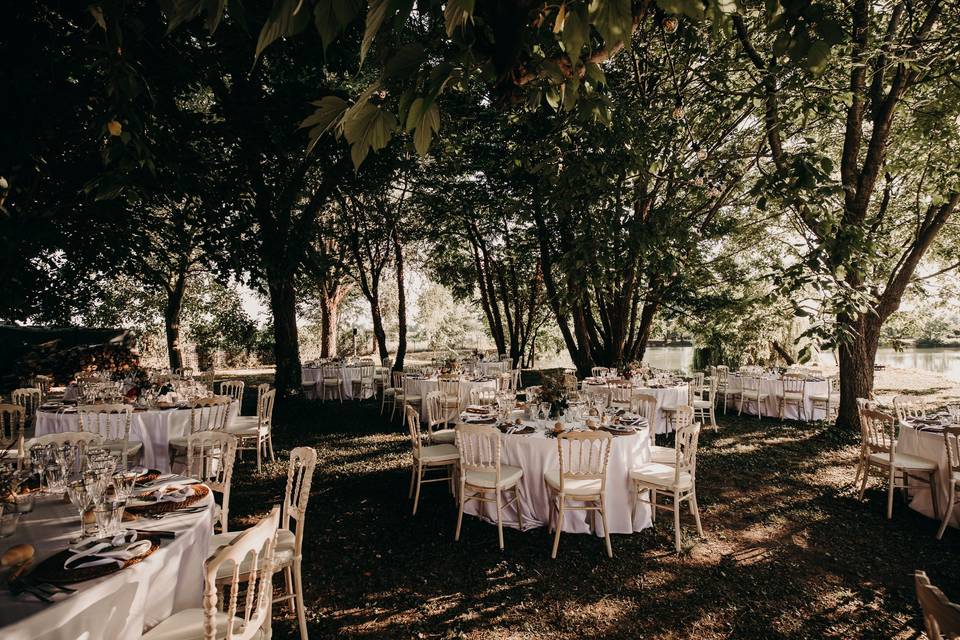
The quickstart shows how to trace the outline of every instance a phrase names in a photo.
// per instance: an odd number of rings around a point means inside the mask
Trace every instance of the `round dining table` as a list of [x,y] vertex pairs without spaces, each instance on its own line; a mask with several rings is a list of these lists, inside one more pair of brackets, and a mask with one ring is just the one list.
[[[470,393],[472,389],[483,389],[497,391],[497,379],[487,376],[476,378],[465,376],[459,376],[459,409],[466,407],[470,402]],[[421,377],[407,374],[405,381],[408,391],[412,395],[425,398],[428,393],[439,389],[439,380],[436,376],[428,377]],[[421,411],[422,418],[426,420],[426,411]]]
[[[689,392],[689,384],[685,382],[652,386],[641,380],[637,380],[633,383],[632,394],[647,394],[656,397],[657,403],[656,433],[667,433],[670,427],[665,410],[674,410],[679,406],[687,404]],[[607,381],[596,380],[588,378],[583,381],[581,391],[587,395],[600,394],[609,395],[610,389]]]
[[[59,593],[49,596],[52,602],[45,602],[28,593],[14,595],[4,584],[0,589],[0,638],[10,640],[136,640],[147,629],[180,610],[202,607],[204,563],[208,555],[213,528],[213,495],[211,491],[199,504],[209,507],[204,511],[172,516],[157,520],[147,519],[126,523],[127,527],[147,531],[152,529],[172,532],[177,537],[163,540],[160,548],[142,561],[104,577],[68,585],[76,593]],[[4,550],[15,544],[28,543],[35,548],[34,563],[38,562],[68,547],[79,526],[79,512],[60,496],[42,495],[37,498],[33,512],[23,515],[14,536],[0,540],[0,549]]]
[[[803,418],[808,421],[826,418],[825,409],[821,408],[814,412],[813,396],[826,396],[829,390],[829,381],[823,378],[810,378],[805,381],[804,388],[804,407]],[[763,403],[763,416],[779,416],[779,397],[782,393],[782,378],[768,376],[759,378],[759,387],[761,394],[766,394],[767,398]],[[727,394],[741,393],[743,385],[743,377],[732,373],[727,379]],[[801,416],[796,404],[789,404],[785,406],[784,415],[786,419],[800,420]],[[753,415],[757,415],[756,401],[744,402],[743,404],[743,412]],[[733,407],[737,407],[739,400],[729,399]]]
[[[133,413],[129,438],[131,442],[143,442],[141,462],[143,466],[163,472],[170,472],[169,441],[174,438],[185,438],[191,433],[191,408],[151,409],[137,409]],[[76,407],[67,406],[54,410],[46,410],[42,408],[37,412],[36,429],[36,436],[80,430]],[[239,402],[233,401],[230,406],[227,419],[228,426],[239,413]]]
[[[899,437],[897,443],[897,452],[915,456],[926,459],[937,464],[938,471],[937,478],[938,502],[942,515],[948,503],[951,478],[942,428],[937,428],[937,425],[901,423]],[[909,507],[931,518],[935,517],[930,491],[910,489]],[[955,508],[951,518],[950,526],[960,528],[960,509]]]
[[[357,391],[364,395],[355,397],[354,390],[354,382],[361,381],[361,365],[357,364],[337,364],[341,386],[341,394],[343,399],[365,399],[373,396],[375,392],[375,385],[364,390],[361,385],[357,383]],[[302,366],[302,383],[308,399],[314,399],[322,397],[322,382],[323,366]]]
[[[523,424],[534,426],[535,432],[529,435],[513,434],[501,434],[501,464],[519,467],[524,471],[520,481],[521,503],[525,530],[548,525],[550,510],[550,498],[544,479],[544,472],[559,468],[558,440],[544,427],[527,420]],[[635,504],[629,472],[635,466],[650,459],[649,429],[641,427],[633,435],[615,435],[612,439],[606,479],[606,498],[607,520],[611,533],[629,534],[651,526],[650,506],[640,501]],[[587,533],[591,531],[590,521],[595,519],[593,531],[598,536],[605,535],[600,517],[594,518],[593,512],[570,510],[565,512],[562,530],[569,533]],[[465,513],[476,515],[489,522],[496,524],[496,505],[471,501],[465,505]],[[518,527],[516,509],[512,503],[503,509],[504,526]],[[574,429],[585,429],[581,422],[573,425]]]

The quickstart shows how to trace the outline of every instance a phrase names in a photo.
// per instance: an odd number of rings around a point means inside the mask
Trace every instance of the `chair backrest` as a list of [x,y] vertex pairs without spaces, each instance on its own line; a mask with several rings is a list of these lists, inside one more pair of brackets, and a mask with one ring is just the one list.
[[37,412],[42,400],[42,393],[40,389],[35,387],[31,388],[22,388],[14,389],[11,393],[11,400],[12,404],[20,405],[24,408],[26,417],[31,417]]
[[611,402],[624,403],[630,403],[633,390],[632,384],[614,383],[609,385],[610,397]]
[[103,437],[96,433],[86,432],[60,432],[39,436],[31,440],[31,449],[44,447],[50,445],[58,446],[68,445],[77,449],[80,461],[84,459],[84,454],[87,448],[91,447],[100,446],[104,441]]
[[411,442],[412,450],[415,458],[419,458],[421,451],[423,435],[420,430],[420,414],[410,405],[406,405],[405,410],[405,416]]
[[[204,640],[246,640],[260,635],[262,627],[269,628],[272,611],[275,543],[279,520],[279,507],[274,507],[268,516],[236,537],[231,543],[222,547],[205,563],[203,609],[204,613],[203,634]],[[242,590],[244,597],[242,615],[238,617],[238,597]],[[240,569],[245,563],[249,568],[248,573],[241,575]],[[218,580],[218,575],[230,575],[229,581]],[[220,611],[226,613],[225,621],[218,621]],[[221,592],[225,597],[225,602],[218,602]]]
[[560,478],[560,490],[563,491],[565,481],[589,480],[601,480],[601,494],[605,491],[606,474],[609,458],[611,442],[613,437],[610,433],[603,431],[587,431],[585,432],[566,432],[557,437],[558,443]]
[[223,431],[226,427],[231,401],[229,396],[212,396],[207,398],[202,398],[195,401],[191,407],[191,433],[196,433],[208,431]]
[[635,413],[647,419],[650,428],[655,430],[658,408],[658,400],[655,395],[644,393],[634,393],[631,399],[631,412]]
[[591,368],[591,375],[594,377],[604,377],[609,373],[610,369],[606,367],[596,366]]
[[270,389],[263,394],[258,404],[258,424],[260,429],[272,429],[272,415],[275,403],[276,393],[276,389]]
[[891,415],[871,409],[860,409],[861,432],[864,445],[869,453],[889,453],[891,461],[895,456],[896,435],[896,419]]
[[501,448],[500,432],[490,425],[461,424],[456,427],[456,444],[459,450],[460,458],[460,467],[462,471],[490,472],[495,474],[497,487],[500,481],[500,458]]
[[52,380],[49,376],[43,375],[36,375],[32,377],[29,385],[40,390],[42,397],[46,397],[49,393],[52,385]]
[[476,386],[470,388],[470,404],[483,405],[492,405],[496,403],[496,390],[488,387],[482,387]]
[[[696,456],[701,425],[699,422],[692,422],[693,410],[690,406],[680,406],[677,411],[677,425],[675,439],[675,482],[679,482],[681,473],[686,472],[695,478],[696,462]],[[681,420],[681,413],[687,415]]]
[[402,389],[403,387],[404,373],[401,371],[393,371],[391,375],[392,384],[392,388],[397,389]]
[[946,426],[943,430],[948,467],[951,472],[955,474],[960,474],[960,426]]
[[693,423],[694,410],[692,406],[688,405],[679,405],[676,409],[673,422],[674,429],[677,430],[688,426]]
[[718,386],[727,384],[729,373],[729,367],[726,365],[718,365],[716,368],[716,375],[713,377],[716,377],[718,381]]
[[260,412],[259,408],[261,405],[264,394],[271,389],[269,383],[262,383],[257,385],[256,389],[257,391],[257,416]]
[[758,396],[760,388],[760,382],[759,378],[748,376],[741,376],[741,393],[745,395]]
[[436,390],[432,390],[423,398],[423,406],[427,420],[428,431],[432,434],[434,427],[444,422],[443,397],[440,391]]
[[924,418],[926,414],[925,404],[914,396],[899,395],[894,397],[893,403],[897,419],[901,422],[907,421],[918,418]]
[[244,381],[240,380],[226,380],[219,383],[219,395],[226,396],[239,403],[242,402],[245,385]]
[[798,395],[803,395],[805,390],[805,378],[796,376],[784,375],[781,382],[783,394]]
[[132,420],[132,409],[130,405],[118,404],[103,404],[99,405],[79,405],[77,410],[79,430],[85,432],[96,433],[103,437],[104,443],[115,443],[122,445],[121,458],[121,467],[126,469],[128,461],[128,454],[129,436]]
[[694,372],[691,377],[692,379],[690,383],[696,393],[704,388],[705,373],[701,372]]
[[438,388],[441,394],[447,398],[459,399],[460,395],[460,381],[459,377],[447,376],[440,376],[438,380]]
[[230,491],[238,441],[233,435],[222,431],[203,431],[189,434],[187,441],[187,460],[184,475],[201,481],[213,490],[222,494],[220,521],[223,532],[227,532]]
[[24,407],[18,404],[0,404],[0,448],[5,450],[15,448],[19,449],[23,442],[24,434],[25,412]]
[[297,558],[301,555],[302,544],[305,528],[305,517],[310,494],[311,485],[317,462],[317,451],[311,447],[297,447],[290,452],[287,481],[280,527],[292,531],[291,520],[296,523],[294,553]]
[[330,364],[326,364],[321,367],[321,376],[323,380],[339,380],[341,375],[341,369],[339,365]]
[[362,384],[368,383],[372,384],[373,378],[374,380],[375,367],[372,363],[366,364],[361,365],[360,370],[360,380]]
[[931,584],[924,571],[918,570],[915,573],[915,585],[917,597],[921,606],[927,637],[931,640],[951,639],[960,637],[960,606],[949,601],[940,589]]

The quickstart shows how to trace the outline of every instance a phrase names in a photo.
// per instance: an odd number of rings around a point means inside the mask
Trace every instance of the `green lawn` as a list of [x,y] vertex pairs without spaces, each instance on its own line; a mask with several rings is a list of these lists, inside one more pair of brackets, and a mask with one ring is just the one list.
[[[674,554],[670,518],[638,534],[613,536],[614,560],[606,558],[601,540],[585,535],[564,535],[557,561],[549,559],[550,539],[545,528],[523,532],[506,529],[506,551],[497,550],[496,528],[467,516],[461,542],[453,542],[456,508],[442,485],[427,485],[418,515],[411,516],[407,496],[409,444],[398,423],[387,424],[374,403],[304,402],[277,416],[275,434],[279,462],[258,475],[249,455],[235,473],[231,507],[231,528],[245,527],[282,499],[287,451],[297,445],[315,446],[320,456],[308,513],[303,565],[312,638],[904,638],[919,637],[921,622],[913,590],[912,571],[921,567],[953,600],[960,600],[960,532],[950,529],[940,543],[933,539],[938,524],[910,510],[898,498],[892,522],[884,518],[885,494],[874,487],[864,505],[856,501],[852,485],[856,439],[824,425],[725,417],[718,432],[702,436],[698,465],[698,494],[706,540],[687,537],[685,554]],[[276,607],[275,638],[297,638],[295,621],[284,605]]]

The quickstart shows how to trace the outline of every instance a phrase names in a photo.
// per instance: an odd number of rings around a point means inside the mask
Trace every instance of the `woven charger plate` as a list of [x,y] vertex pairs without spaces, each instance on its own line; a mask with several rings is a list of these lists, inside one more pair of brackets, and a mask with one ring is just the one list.
[[[535,428],[529,425],[525,425],[522,429],[513,432],[512,435],[528,435],[533,433],[536,431]],[[516,425],[503,424],[498,426],[498,428],[502,433],[507,434],[508,429]]]
[[148,469],[145,473],[138,477],[134,484],[138,485],[142,485],[153,481],[157,479],[162,474],[159,470],[153,469]]
[[209,493],[209,489],[206,485],[200,484],[189,485],[192,489],[192,494],[188,496],[181,502],[160,502],[152,504],[133,506],[127,508],[127,512],[137,515],[150,515],[170,512],[189,507],[206,497]]
[[150,549],[139,556],[130,559],[121,564],[111,564],[80,568],[64,569],[64,563],[71,555],[68,548],[59,552],[39,563],[29,575],[31,579],[40,582],[48,582],[58,584],[75,583],[103,577],[117,572],[142,561],[151,555],[160,547],[161,538],[147,534],[139,534],[138,540],[148,539],[152,543]]
[[598,428],[601,430],[610,433],[615,436],[620,436],[633,435],[637,432],[633,427],[627,427],[628,430],[612,429],[606,426]]

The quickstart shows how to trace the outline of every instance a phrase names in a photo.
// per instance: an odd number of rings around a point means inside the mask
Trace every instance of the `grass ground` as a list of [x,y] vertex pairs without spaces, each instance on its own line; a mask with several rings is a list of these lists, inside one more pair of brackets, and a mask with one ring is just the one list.
[[[311,638],[468,638],[472,639],[605,638],[918,638],[922,625],[913,590],[912,572],[920,567],[955,601],[960,600],[960,532],[951,529],[939,543],[933,538],[938,525],[896,501],[893,520],[884,518],[885,494],[875,487],[861,505],[852,487],[857,439],[825,424],[782,423],[772,419],[721,417],[719,431],[702,436],[698,464],[698,495],[706,538],[685,537],[685,553],[674,554],[672,526],[666,521],[635,535],[613,535],[614,560],[606,558],[601,540],[585,535],[564,535],[557,561],[549,558],[550,540],[545,529],[506,532],[506,550],[497,549],[495,527],[467,517],[461,542],[452,540],[457,509],[441,485],[427,485],[418,515],[412,517],[407,499],[409,444],[398,423],[388,424],[374,403],[329,403],[297,404],[276,419],[275,434],[279,461],[258,474],[248,457],[238,468],[231,500],[231,528],[247,527],[283,497],[286,453],[294,446],[310,445],[320,453],[307,519],[304,570]],[[285,607],[276,608],[275,638],[298,638],[294,620]]]

